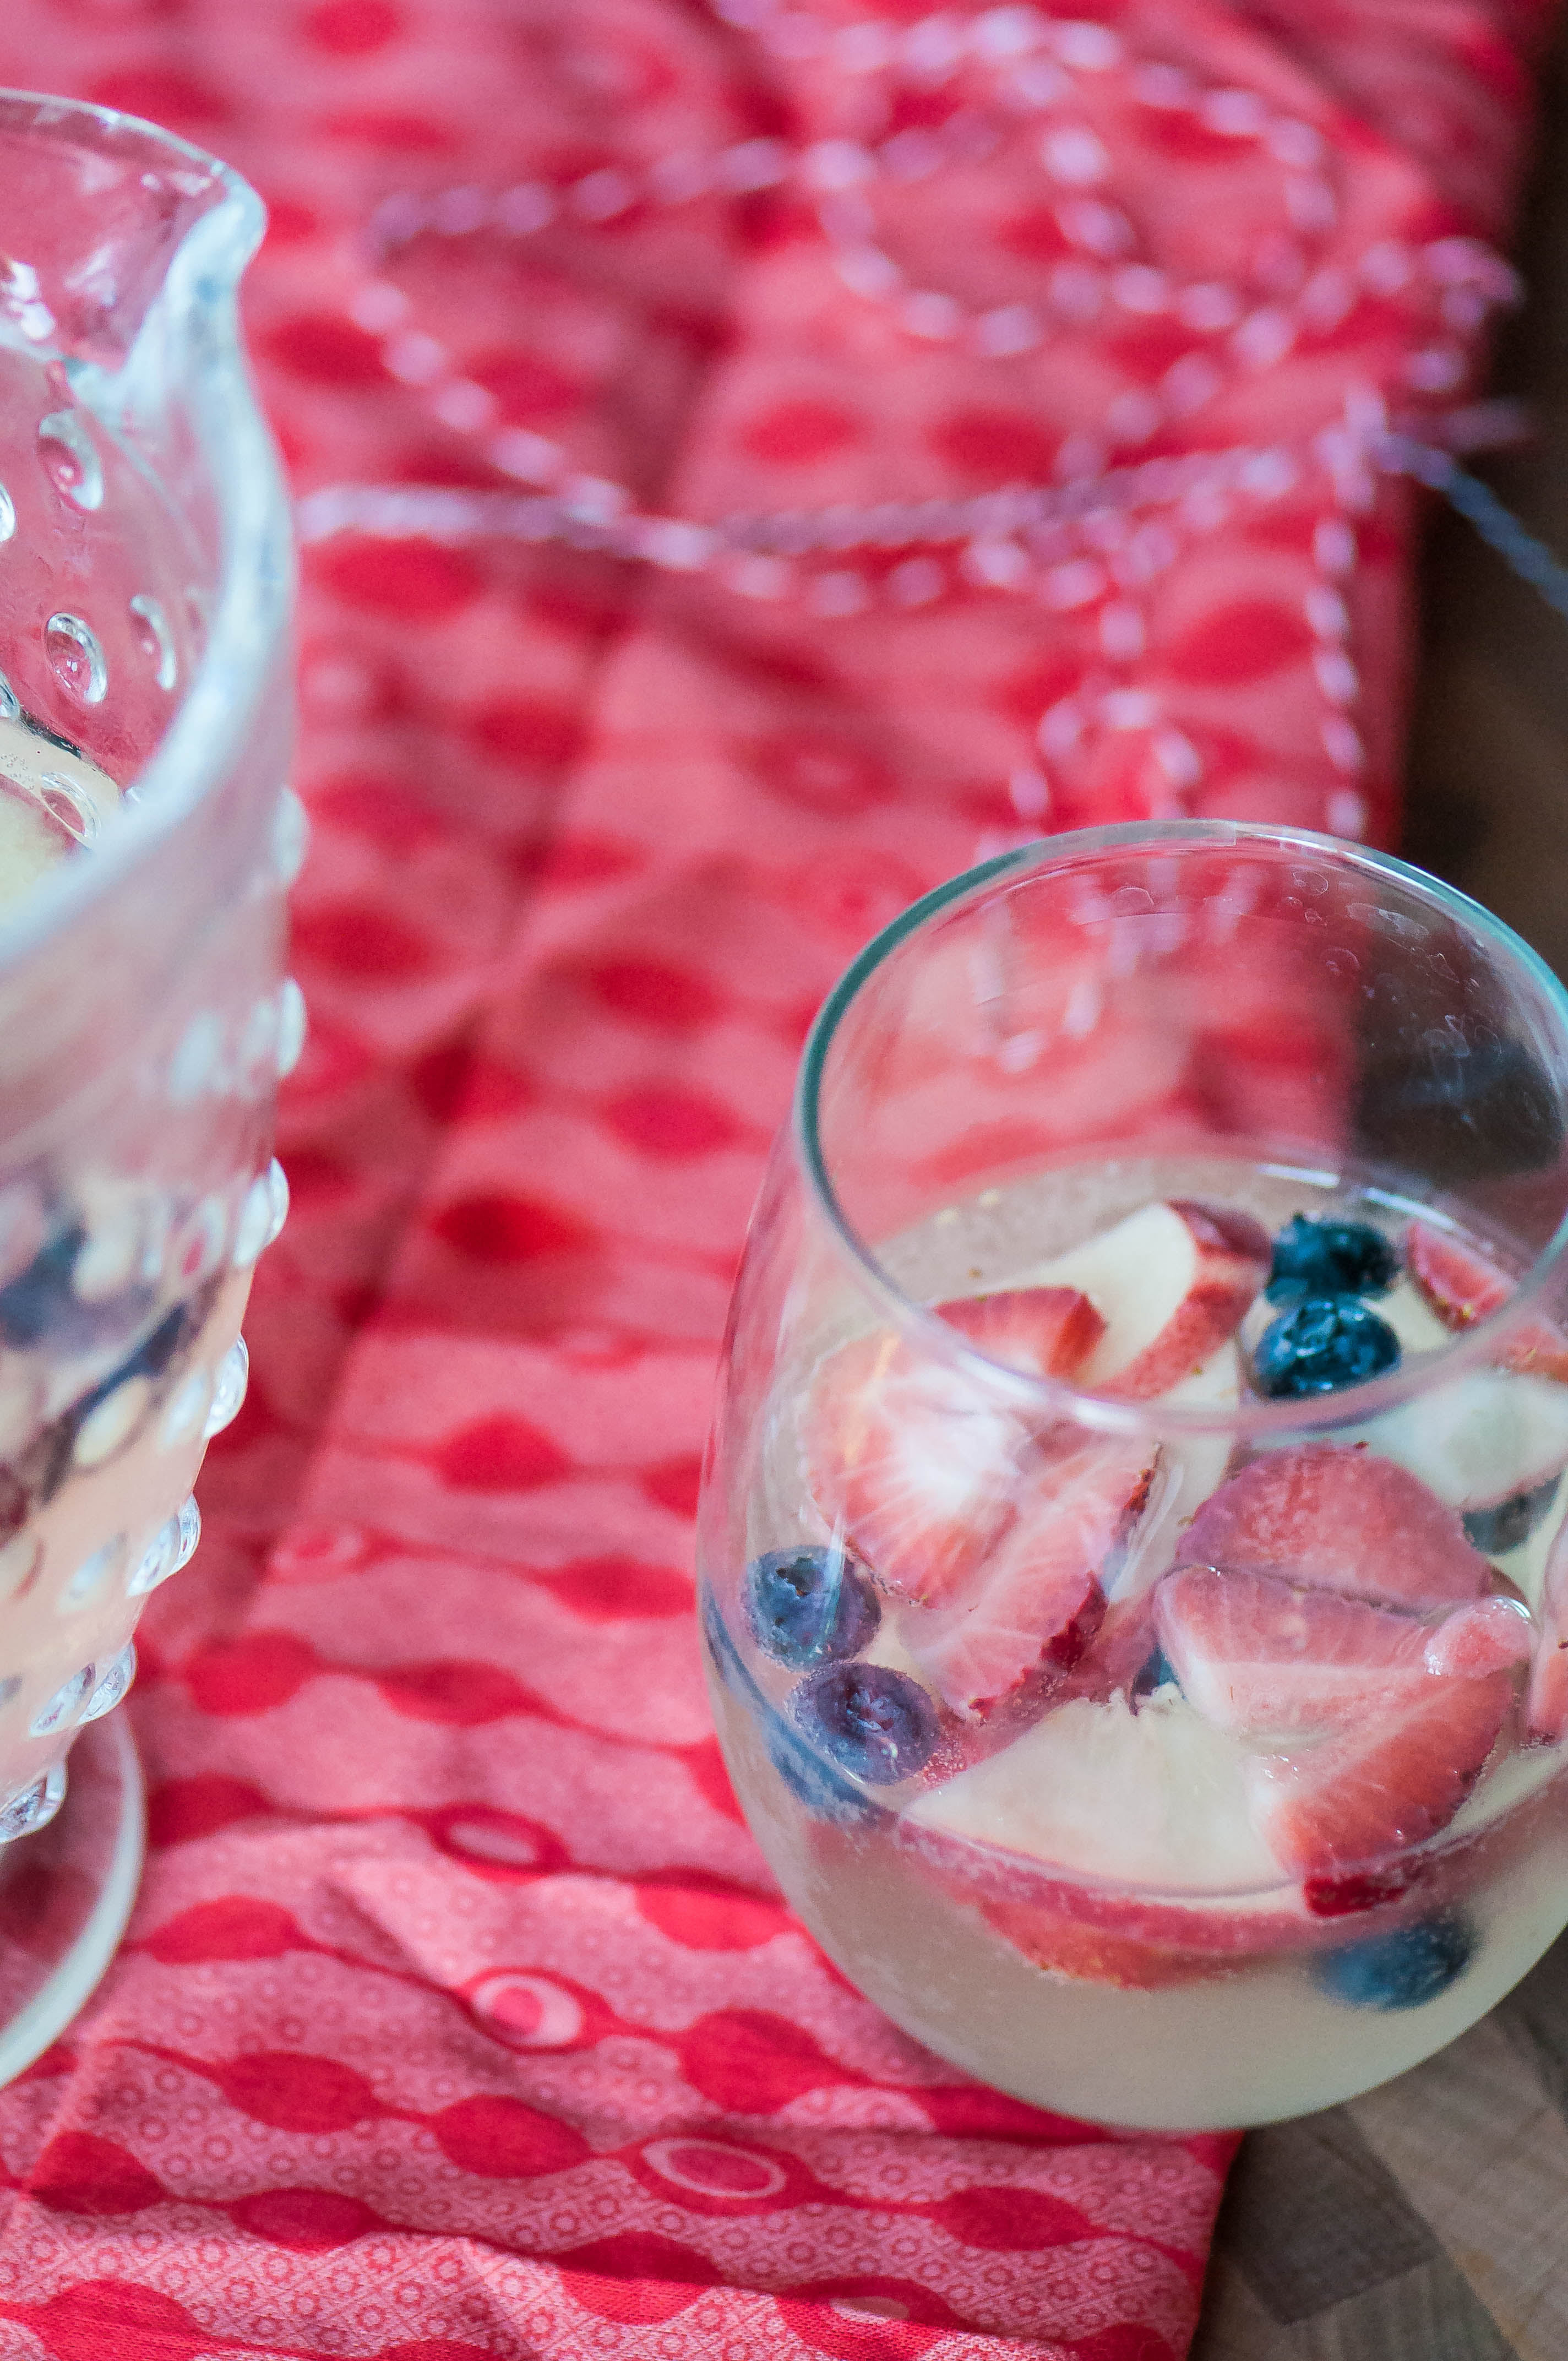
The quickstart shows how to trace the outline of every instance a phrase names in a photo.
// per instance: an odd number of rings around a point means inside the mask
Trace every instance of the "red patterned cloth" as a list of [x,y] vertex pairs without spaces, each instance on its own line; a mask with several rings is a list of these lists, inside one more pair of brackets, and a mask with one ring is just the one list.
[[[6,0],[0,76],[148,113],[233,158],[273,207],[247,304],[264,388],[298,484],[501,485],[477,436],[433,414],[432,368],[386,342],[389,283],[481,424],[540,437],[669,516],[952,500],[1207,451],[1217,462],[1036,534],[741,562],[689,577],[513,538],[383,539],[322,528],[305,567],[301,785],[315,820],[294,938],[314,1029],[282,1120],[296,1211],[256,1287],[250,1404],[203,1477],[204,1546],[149,1614],[135,1718],[152,1787],[152,1856],[126,1946],[71,2035],[1,2097],[0,2353],[85,2361],[126,2355],[620,2356],[1171,2361],[1188,2346],[1228,2143],[1105,2135],[994,2097],[915,2048],[846,1986],[784,1913],[732,1802],[709,1729],[691,1620],[690,1515],[725,1301],[761,1159],[812,1010],[850,952],[905,900],[982,851],[1048,826],[1181,809],[1389,833],[1408,625],[1407,500],[1365,466],[1381,405],[1422,415],[1459,401],[1498,273],[1472,245],[1507,221],[1540,9],[1523,0],[1134,0],[1091,25],[828,0],[716,15],[671,0]],[[392,194],[548,188],[566,222],[545,241],[446,223],[386,258],[370,303],[351,235]],[[679,162],[812,146],[809,180],[681,197]]]

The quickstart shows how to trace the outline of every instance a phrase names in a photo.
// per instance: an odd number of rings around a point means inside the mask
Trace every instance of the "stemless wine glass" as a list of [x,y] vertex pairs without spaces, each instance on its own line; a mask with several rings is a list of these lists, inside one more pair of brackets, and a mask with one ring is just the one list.
[[[299,862],[302,818],[281,781],[291,730],[289,649],[291,563],[287,502],[238,345],[236,284],[264,225],[260,202],[228,169],[150,126],[95,107],[0,93],[0,788],[62,852],[0,921],[0,2080],[19,2070],[66,2023],[105,1965],[133,1901],[143,1844],[139,1777],[128,1733],[106,1716],[133,1678],[133,1630],[146,1595],[190,1557],[199,1529],[191,1487],[207,1442],[239,1409],[247,1367],[238,1325],[256,1257],[282,1223],[287,1191],[270,1148],[277,1081],[300,1052],[303,1014],[297,987],[281,980],[284,889]],[[81,1733],[69,1794],[64,1758]]]
[[1456,2035],[1513,1984],[1568,1920],[1563,1735],[1568,1714],[1568,999],[1530,950],[1477,906],[1391,858],[1284,829],[1161,822],[1080,833],[998,860],[927,897],[870,945],[826,1004],[806,1047],[793,1125],[774,1150],[738,1284],[699,1527],[704,1631],[718,1728],[738,1794],[790,1902],[844,1971],[910,2033],[978,2077],[1042,2106],[1133,2126],[1197,2128],[1267,2121],[1333,2103],[1407,2068]]

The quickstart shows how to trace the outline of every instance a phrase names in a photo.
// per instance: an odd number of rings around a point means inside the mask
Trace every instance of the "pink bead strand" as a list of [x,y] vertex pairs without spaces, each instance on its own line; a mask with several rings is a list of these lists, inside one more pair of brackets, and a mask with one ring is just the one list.
[[[1176,458],[1113,459],[1191,418],[1242,375],[1266,371],[1301,344],[1332,335],[1362,291],[1422,308],[1432,334],[1408,359],[1406,436],[1438,432],[1467,367],[1459,343],[1519,291],[1510,268],[1478,241],[1453,236],[1413,247],[1385,237],[1348,262],[1325,258],[1340,203],[1322,135],[1246,88],[1201,84],[1170,61],[1133,56],[1112,27],[1014,5],[902,26],[874,18],[836,29],[776,0],[713,0],[715,14],[784,62],[821,62],[844,85],[980,89],[998,120],[960,112],[944,126],[874,138],[751,139],[491,191],[470,185],[388,196],[369,223],[349,316],[379,344],[383,368],[522,491],[347,484],[323,488],[300,504],[301,537],[501,538],[560,545],[714,581],[735,596],[767,602],[796,598],[819,619],[848,619],[877,608],[910,615],[958,596],[1027,596],[1049,613],[1093,618],[1100,661],[1091,679],[1039,718],[1039,764],[1015,773],[1010,791],[1021,821],[1036,828],[1052,804],[1051,772],[1078,769],[1108,733],[1137,733],[1147,742],[1150,809],[1178,812],[1204,775],[1201,753],[1138,675],[1149,631],[1142,591],[1195,533],[1214,531],[1235,501],[1264,502],[1309,481],[1322,499],[1307,609],[1324,753],[1342,784],[1329,795],[1329,825],[1358,836],[1367,813],[1354,781],[1365,768],[1347,585],[1357,554],[1352,517],[1371,506],[1391,426],[1380,397],[1365,394],[1303,449],[1237,446]],[[1014,485],[976,498],[700,519],[643,511],[625,486],[576,470],[563,444],[526,428],[499,425],[496,399],[418,322],[389,267],[417,240],[583,235],[643,207],[661,212],[787,189],[811,204],[842,283],[916,342],[953,345],[996,363],[1015,363],[1106,314],[1173,319],[1194,340],[1153,389],[1130,389],[1108,403],[1102,441],[1069,436],[1058,485]],[[1110,73],[1137,108],[1193,117],[1203,130],[1266,159],[1279,175],[1280,223],[1257,242],[1248,280],[1179,279],[1141,251],[1135,225],[1108,192],[1112,154],[1094,126]],[[873,193],[969,164],[1006,136],[1029,137],[1070,258],[1054,266],[1033,299],[978,310],[942,290],[913,284],[876,236]]]

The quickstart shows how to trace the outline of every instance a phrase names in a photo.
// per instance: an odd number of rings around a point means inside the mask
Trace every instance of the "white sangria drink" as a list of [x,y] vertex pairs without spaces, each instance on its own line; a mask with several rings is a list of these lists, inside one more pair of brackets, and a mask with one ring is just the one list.
[[[1143,1108],[1143,1142],[987,1170],[997,1139],[1021,1139],[1028,1066],[994,1054],[1099,975],[1104,1056],[1127,1062],[1129,1018],[1201,1014],[1205,912],[1247,877],[1268,931],[1225,936],[1233,975],[1262,961],[1300,1016],[1290,873],[1346,879],[1316,900],[1341,974],[1376,928],[1351,909],[1375,858],[1261,831],[1218,875],[1209,832],[1161,829],[1147,859],[1133,830],[1073,840],[945,897],[869,954],[820,1020],[802,1093],[807,1132],[780,1151],[741,1276],[703,1521],[703,1624],[718,1728],[740,1798],[789,1900],[852,1982],[930,2048],[1025,2101],[1121,2125],[1194,2129],[1268,2121],[1333,2103],[1413,2065],[1488,2009],[1568,1922],[1568,1342],[1550,1287],[1563,1131],[1550,1078],[1555,987],[1483,916],[1451,899],[1392,863],[1375,884],[1382,922],[1421,923],[1462,994],[1491,955],[1486,1033],[1447,1060],[1420,1005],[1421,1049],[1403,1073],[1344,994],[1318,990],[1313,1089],[1291,1071],[1292,1140],[1199,1139],[1190,1103]],[[1165,895],[1163,949],[1133,962],[1083,884],[1098,862],[1113,896],[1153,874]],[[1006,893],[1015,1009],[946,1000],[995,940],[996,896]],[[1499,981],[1511,981],[1521,1016],[1510,1040],[1498,1027]],[[1036,1086],[1048,1119],[1061,1103],[1043,1052]]]
[[[44,1153],[19,1161],[0,1185],[0,1839],[45,1825],[64,1790],[64,1754],[73,1732],[115,1707],[135,1677],[133,1631],[147,1595],[191,1558],[201,1529],[192,1487],[208,1442],[235,1418],[245,1398],[248,1361],[239,1329],[256,1260],[287,1216],[287,1181],[275,1159],[215,1189],[171,1178],[109,1153],[60,1162]],[[0,717],[0,914],[20,910],[54,871],[92,852],[120,810],[119,788],[70,741],[16,714]]]

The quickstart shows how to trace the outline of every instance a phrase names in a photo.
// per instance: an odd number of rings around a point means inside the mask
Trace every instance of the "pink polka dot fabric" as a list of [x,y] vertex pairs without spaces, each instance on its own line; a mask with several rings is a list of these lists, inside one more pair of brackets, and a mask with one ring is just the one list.
[[[313,1031],[282,1116],[295,1213],[257,1282],[250,1402],[208,1464],[202,1553],[150,1611],[134,1715],[152,1787],[152,1856],[127,1943],[81,2022],[0,2100],[0,2350],[32,2356],[400,2355],[404,2361],[828,2356],[831,2361],[1173,2361],[1188,2348],[1228,2142],[1111,2136],[993,2096],[910,2044],[841,1981],[783,1910],[729,1794],[708,1724],[693,1630],[689,1528],[718,1338],[745,1218],[808,1018],[847,957],[907,899],[977,856],[1048,828],[1179,811],[1390,834],[1408,629],[1409,500],[1375,462],[1385,421],[1434,433],[1464,407],[1494,300],[1541,9],[1357,0],[1130,0],[1096,16],[815,0],[7,0],[0,77],[148,114],[234,159],[272,207],[247,307],[264,390],[307,512],[300,784],[315,825],[294,927]],[[678,527],[788,513],[784,527],[609,555],[577,537],[330,528],[342,487],[516,491],[494,456],[510,434]],[[407,230],[367,259],[371,216]]]

